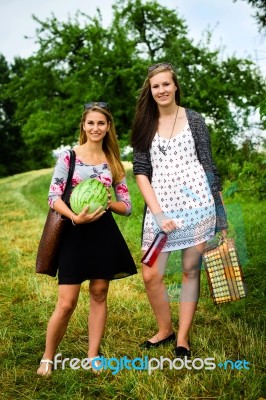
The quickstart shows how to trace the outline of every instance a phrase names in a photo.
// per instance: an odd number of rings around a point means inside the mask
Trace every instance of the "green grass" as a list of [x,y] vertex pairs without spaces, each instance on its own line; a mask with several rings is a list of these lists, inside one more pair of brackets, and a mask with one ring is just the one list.
[[[37,377],[36,370],[44,348],[46,326],[57,299],[57,279],[35,274],[35,260],[38,243],[48,208],[46,198],[52,170],[42,170],[29,172],[0,180],[1,203],[0,207],[1,217],[0,278],[1,284],[0,367],[1,373],[0,398],[4,400],[28,399],[33,400],[47,399],[51,400],[116,399],[156,400],[161,399],[220,399],[224,400],[261,399],[266,397],[264,384],[265,380],[265,268],[266,264],[265,249],[266,202],[247,202],[240,198],[227,202],[231,234],[236,238],[241,256],[249,297],[234,303],[215,306],[210,298],[205,272],[202,271],[201,297],[192,330],[191,339],[195,357],[214,357],[216,362],[241,359],[249,362],[250,370],[215,369],[211,371],[205,370],[172,370],[166,368],[152,372],[123,370],[114,376],[110,370],[96,376],[89,371],[67,369],[54,371],[50,380]],[[122,357],[126,355],[131,359],[145,356],[174,358],[172,345],[149,351],[140,350],[138,344],[154,334],[156,326],[145,292],[140,272],[135,276],[111,283],[108,299],[108,321],[101,349],[105,357]],[[65,357],[85,358],[87,347],[87,317],[89,309],[87,283],[83,284],[77,309],[70,322],[68,330],[58,350]],[[133,213],[129,218],[115,217],[140,268],[140,234],[143,204],[137,189],[132,172],[128,170],[128,182],[133,202]],[[175,254],[172,258],[165,280],[171,295],[171,305],[174,327],[178,326],[178,301],[175,288],[180,279],[180,258]]]

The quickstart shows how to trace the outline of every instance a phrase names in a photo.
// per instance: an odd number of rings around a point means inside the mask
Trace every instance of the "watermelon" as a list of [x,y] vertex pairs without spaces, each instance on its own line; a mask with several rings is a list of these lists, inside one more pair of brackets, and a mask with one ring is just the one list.
[[88,179],[81,182],[74,188],[70,197],[70,205],[72,210],[77,214],[78,214],[83,210],[85,206],[89,206],[88,212],[92,213],[101,206],[106,209],[108,202],[108,192],[104,184],[96,179]]

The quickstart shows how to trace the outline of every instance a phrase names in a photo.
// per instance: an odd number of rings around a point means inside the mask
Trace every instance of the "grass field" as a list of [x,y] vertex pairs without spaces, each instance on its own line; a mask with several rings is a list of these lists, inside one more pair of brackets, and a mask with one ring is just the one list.
[[[0,180],[1,201],[0,205],[1,221],[0,273],[1,287],[0,297],[1,305],[0,347],[1,353],[0,363],[1,369],[0,400],[34,399],[63,400],[117,399],[154,400],[190,399],[255,400],[266,398],[265,380],[265,272],[266,262],[265,249],[266,203],[238,198],[226,202],[230,225],[230,234],[236,238],[241,257],[248,290],[248,297],[234,303],[215,306],[210,298],[205,272],[202,271],[201,297],[192,330],[191,339],[194,358],[214,358],[216,364],[230,360],[246,360],[248,368],[233,369],[228,365],[227,369],[217,367],[212,370],[170,369],[167,363],[160,369],[148,374],[147,370],[122,370],[115,375],[108,369],[98,376],[84,369],[74,370],[70,368],[56,370],[49,379],[37,377],[36,370],[44,348],[46,326],[57,299],[57,280],[49,277],[35,274],[35,260],[38,243],[48,208],[46,198],[52,170],[40,170],[22,174]],[[148,351],[140,350],[138,344],[155,334],[156,325],[145,294],[141,273],[132,277],[111,283],[108,300],[108,322],[100,351],[108,358],[126,356],[130,359],[163,356],[174,360],[173,345]],[[58,350],[64,357],[85,359],[87,347],[87,315],[89,311],[87,281],[82,286],[79,303],[69,325],[68,331]],[[128,170],[128,182],[133,202],[133,215],[127,218],[117,216],[116,219],[127,241],[136,263],[140,268],[140,233],[143,205],[130,169]],[[169,290],[174,327],[178,326],[178,295],[175,289],[180,282],[180,263],[176,255],[172,259],[166,275],[166,283]]]

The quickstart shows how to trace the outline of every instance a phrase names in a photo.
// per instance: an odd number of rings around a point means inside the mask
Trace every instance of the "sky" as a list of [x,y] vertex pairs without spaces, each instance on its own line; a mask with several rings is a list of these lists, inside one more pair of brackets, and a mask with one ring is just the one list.
[[[235,3],[231,0],[157,0],[162,6],[176,10],[179,16],[183,18],[188,26],[189,36],[196,45],[202,36],[202,33],[208,29],[213,31],[213,38],[210,46],[210,50],[222,45],[221,58],[225,58],[232,55],[242,58],[251,58],[260,68],[263,74],[266,75],[266,54],[265,37],[258,33],[258,27],[252,15],[255,11],[245,1],[239,0]],[[79,10],[91,16],[95,15],[97,6],[99,7],[103,18],[103,24],[106,28],[112,21],[112,0],[102,0],[98,2],[91,0],[0,0],[0,51],[8,62],[12,63],[14,57],[19,56],[25,58],[33,54],[38,49],[34,43],[34,34],[39,25],[32,18],[33,14],[43,21],[50,17],[52,12],[59,21],[65,21],[70,17],[74,17],[75,13]]]

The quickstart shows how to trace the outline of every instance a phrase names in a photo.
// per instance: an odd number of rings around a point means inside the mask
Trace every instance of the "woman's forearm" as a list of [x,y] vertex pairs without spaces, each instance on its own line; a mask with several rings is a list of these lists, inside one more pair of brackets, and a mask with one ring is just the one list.
[[53,209],[63,216],[64,216],[70,219],[73,217],[73,213],[75,216],[75,214],[66,204],[61,198],[58,198],[54,203]]
[[141,192],[145,202],[153,214],[157,214],[162,212],[161,208],[159,204],[153,189],[151,185],[147,176],[143,175],[136,175],[136,181],[139,188]]
[[109,205],[109,209],[113,212],[119,215],[130,215],[131,210],[128,210],[127,206],[126,205],[123,201],[111,201]]

